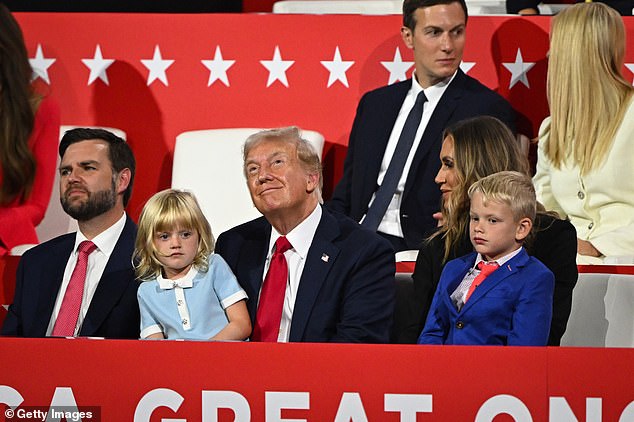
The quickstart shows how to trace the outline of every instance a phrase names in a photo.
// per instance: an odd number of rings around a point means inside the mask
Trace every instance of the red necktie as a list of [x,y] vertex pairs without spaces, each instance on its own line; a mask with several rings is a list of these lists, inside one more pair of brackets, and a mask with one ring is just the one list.
[[495,262],[489,263],[484,261],[480,261],[476,267],[480,272],[475,278],[472,283],[469,289],[465,298],[465,303],[466,303],[475,289],[477,287],[484,281],[486,277],[496,270],[500,266]]
[[92,241],[84,241],[79,244],[77,262],[73,271],[62,302],[52,333],[53,336],[62,336],[67,337],[74,336],[76,326],[82,302],[88,261],[88,257],[97,247]]
[[256,317],[255,324],[251,338],[252,341],[272,342],[276,342],[278,338],[283,306],[288,275],[288,266],[285,258],[283,254],[292,247],[286,237],[282,236],[277,239],[275,246],[275,251],[271,259],[270,265],[262,287]]

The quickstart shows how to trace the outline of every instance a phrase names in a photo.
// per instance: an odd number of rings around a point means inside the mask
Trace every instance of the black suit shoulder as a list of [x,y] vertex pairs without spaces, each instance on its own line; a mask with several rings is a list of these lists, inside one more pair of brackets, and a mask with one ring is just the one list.
[[546,214],[538,214],[535,222],[533,243],[527,245],[527,251],[552,271],[555,277],[555,285],[553,297],[553,313],[548,345],[559,345],[561,338],[565,332],[572,305],[572,293],[578,278],[578,271],[576,263],[577,237],[575,228],[569,221],[560,219]]
[[476,79],[465,74],[460,69],[454,79],[447,89],[445,95],[452,96],[458,100],[460,105],[456,110],[456,114],[451,119],[452,123],[468,118],[484,115],[494,116],[506,124],[514,134],[516,130],[516,115],[512,106],[503,96],[489,88]]

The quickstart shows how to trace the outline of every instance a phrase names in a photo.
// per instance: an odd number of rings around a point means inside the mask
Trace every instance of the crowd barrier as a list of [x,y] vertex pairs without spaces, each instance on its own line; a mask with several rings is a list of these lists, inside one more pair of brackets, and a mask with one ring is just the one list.
[[[634,348],[634,265],[580,265],[578,282],[573,292],[572,310],[565,334],[562,339],[562,346],[602,347],[625,347]],[[15,288],[15,274],[19,260],[16,256],[0,257],[0,327],[5,317],[8,306],[12,301]],[[411,276],[415,266],[414,261],[397,262],[397,288],[401,289],[401,294],[410,295],[413,290]]]
[[634,349],[440,346],[233,343],[74,339],[20,339],[2,338],[0,342],[0,402],[10,422],[27,412],[56,412],[84,413],[82,421],[182,421],[335,421],[339,422],[390,421],[534,421],[568,422],[579,421],[634,421]]
[[[634,421],[634,347],[592,347],[526,348],[393,345],[275,344],[230,342],[160,341],[49,338],[45,339],[0,338],[0,409],[5,411],[5,421],[30,420],[58,412],[83,413],[83,421],[131,420],[140,422],[161,421],[368,421],[470,420],[479,421]],[[632,346],[634,266],[580,266],[580,280],[576,287],[571,317],[563,345]],[[0,303],[10,303],[18,257],[0,258]],[[399,263],[399,269],[409,271],[412,262]]]

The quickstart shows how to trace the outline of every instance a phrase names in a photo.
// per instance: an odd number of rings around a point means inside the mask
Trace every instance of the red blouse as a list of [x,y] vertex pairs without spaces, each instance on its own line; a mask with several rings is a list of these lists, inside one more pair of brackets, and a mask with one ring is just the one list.
[[36,163],[36,170],[34,182],[30,196],[24,200],[17,198],[11,203],[0,207],[0,255],[5,255],[16,245],[38,243],[35,227],[41,222],[47,209],[52,191],[57,162],[57,153],[59,142],[60,118],[60,111],[58,105],[49,98],[43,98],[36,113],[34,127],[29,141],[29,145],[33,153]]

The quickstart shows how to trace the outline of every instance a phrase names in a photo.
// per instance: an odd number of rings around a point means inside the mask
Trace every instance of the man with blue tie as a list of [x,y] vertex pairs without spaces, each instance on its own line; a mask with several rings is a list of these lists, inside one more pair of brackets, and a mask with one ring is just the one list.
[[135,160],[129,145],[121,138],[105,130],[77,128],[66,132],[60,143],[60,198],[64,211],[78,221],[79,231],[54,238],[29,250],[22,256],[17,270],[15,295],[2,328],[2,335],[26,337],[43,337],[47,336],[66,337],[85,336],[115,338],[139,338],[139,311],[136,295],[138,284],[135,278],[131,260],[136,234],[136,225],[123,211],[131,194],[135,171]]
[[264,216],[224,232],[217,238],[216,251],[226,260],[249,297],[247,304],[253,325],[252,341],[307,342],[388,343],[395,296],[394,278],[395,268],[394,255],[389,242],[345,216],[320,206],[322,177],[319,157],[306,140],[302,139],[297,128],[291,127],[260,132],[248,138],[244,148],[244,170],[253,203]]
[[433,217],[440,205],[440,193],[434,179],[439,167],[438,160],[444,129],[452,123],[480,115],[490,115],[498,118],[515,130],[514,110],[506,100],[460,70],[466,38],[467,8],[464,0],[405,0],[403,4],[403,25],[401,33],[404,44],[414,52],[415,70],[411,79],[374,90],[365,94],[360,101],[350,135],[342,178],[336,187],[328,206],[347,215],[391,241],[395,250],[418,249],[421,242],[437,224]]

